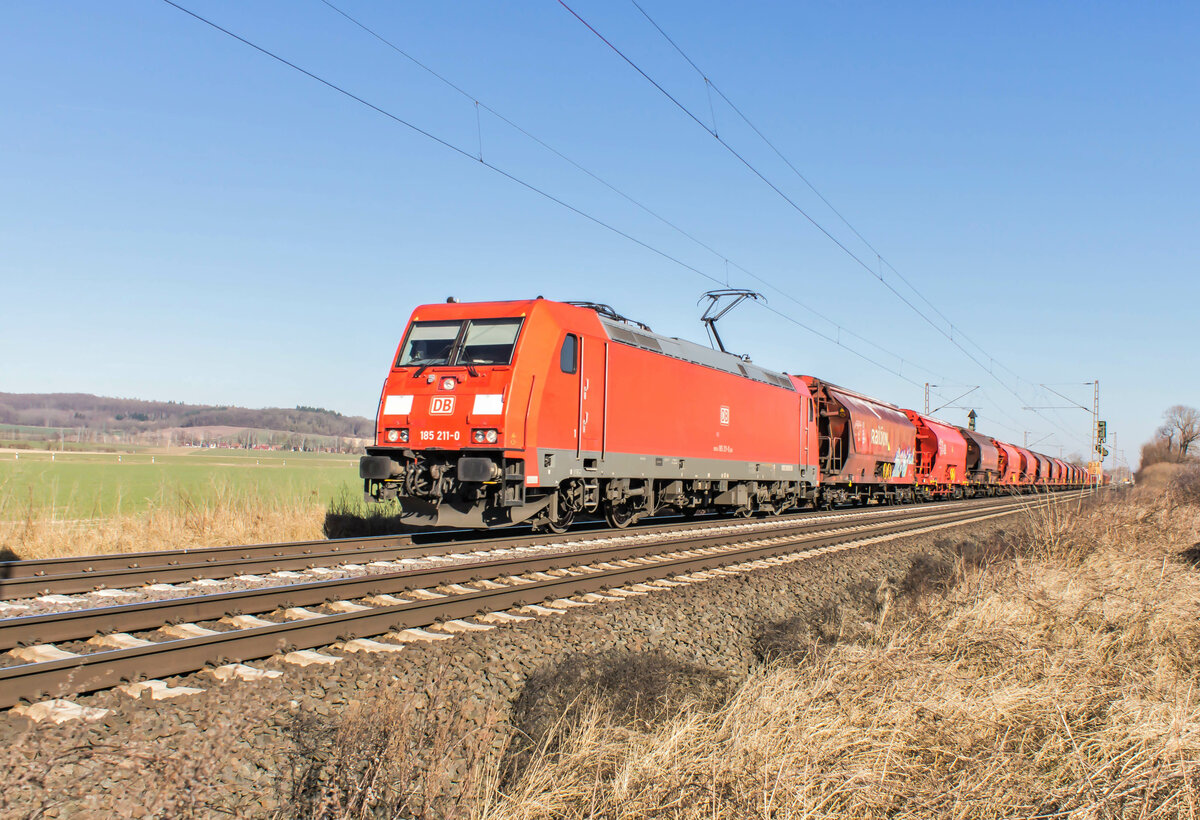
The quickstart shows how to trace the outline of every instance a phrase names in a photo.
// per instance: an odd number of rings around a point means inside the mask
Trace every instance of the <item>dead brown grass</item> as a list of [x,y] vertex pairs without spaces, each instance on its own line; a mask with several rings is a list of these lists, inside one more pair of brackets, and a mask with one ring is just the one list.
[[326,509],[310,499],[257,496],[222,485],[216,485],[200,497],[181,492],[160,500],[148,511],[130,515],[74,521],[57,520],[48,515],[28,514],[22,521],[0,522],[0,552],[3,560],[42,558],[220,546],[224,545],[322,539]]
[[1200,573],[1181,556],[1199,537],[1200,509],[1134,500],[1030,515],[1016,558],[973,567],[961,560],[955,586],[899,598],[873,622],[841,634],[841,643],[806,654],[798,664],[769,666],[752,676],[723,708],[690,707],[656,728],[613,721],[599,706],[562,725],[517,782],[480,811],[483,818],[808,818],[1047,817],[1082,818],[1195,818],[1200,812]]
[[484,706],[463,683],[445,683],[446,669],[434,666],[426,671],[424,684],[413,690],[395,686],[371,695],[369,700],[330,716],[304,710],[294,716],[288,760],[278,781],[279,798],[274,817],[343,820],[376,817],[468,817],[474,794],[490,792],[496,770],[488,765],[506,738],[494,707]]

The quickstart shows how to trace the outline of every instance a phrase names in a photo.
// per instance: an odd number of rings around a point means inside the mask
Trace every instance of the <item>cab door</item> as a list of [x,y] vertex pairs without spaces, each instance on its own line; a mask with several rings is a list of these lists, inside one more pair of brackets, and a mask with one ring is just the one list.
[[608,340],[591,337],[580,336],[579,389],[577,439],[576,443],[577,457],[583,457],[587,453],[598,453],[602,456],[606,446],[605,437],[606,389],[608,361]]

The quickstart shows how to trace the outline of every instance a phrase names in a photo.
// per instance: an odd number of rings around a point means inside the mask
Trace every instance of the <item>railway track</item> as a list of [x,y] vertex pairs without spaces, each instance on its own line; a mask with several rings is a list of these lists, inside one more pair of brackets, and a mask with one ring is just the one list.
[[311,650],[331,646],[342,652],[400,650],[406,641],[449,637],[422,629],[430,626],[447,632],[489,629],[499,624],[651,591],[658,585],[676,585],[852,548],[882,539],[994,519],[1037,506],[1077,498],[1078,492],[1048,498],[991,500],[950,507],[897,508],[783,522],[749,532],[691,528],[665,541],[657,531],[595,544],[575,551],[500,558],[357,577],[30,616],[0,620],[0,649],[9,649],[8,665],[0,669],[0,709],[25,701],[104,689],[129,681],[192,673],[214,665],[229,675],[255,671],[240,663],[279,655],[289,663],[336,663],[340,656]]
[[[68,595],[158,584],[178,584],[204,579],[213,580],[249,574],[288,572],[381,562],[385,563],[440,556],[462,556],[502,549],[515,549],[613,538],[613,531],[607,529],[584,529],[565,534],[523,534],[481,537],[476,531],[447,531],[361,538],[309,541],[92,556],[0,562],[0,601],[13,601],[48,595]],[[691,531],[729,524],[729,519],[708,518],[690,522],[679,520],[646,524],[619,531],[623,537]],[[767,520],[782,526],[811,517],[813,513],[798,513]],[[826,514],[831,517],[864,514],[860,508]],[[876,508],[874,512],[885,512],[891,508]]]

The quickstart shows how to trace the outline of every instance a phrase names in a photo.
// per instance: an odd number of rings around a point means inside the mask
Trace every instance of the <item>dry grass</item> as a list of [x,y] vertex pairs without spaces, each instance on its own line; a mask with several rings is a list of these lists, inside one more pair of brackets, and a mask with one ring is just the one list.
[[482,705],[462,683],[446,684],[446,669],[431,666],[426,672],[424,684],[412,691],[393,686],[332,717],[304,711],[296,715],[290,730],[292,744],[287,765],[278,783],[280,794],[275,818],[321,818],[325,820],[355,820],[373,817],[467,817],[473,795],[491,790],[495,769],[487,764],[506,739],[495,710]]
[[947,590],[900,596],[872,622],[843,633],[839,644],[818,646],[795,665],[777,664],[756,672],[722,708],[689,707],[655,728],[613,721],[600,706],[561,726],[517,782],[480,812],[484,818],[750,818],[1196,817],[1200,810],[1200,573],[1180,556],[1200,537],[1200,510],[1193,506],[1125,501],[1029,516],[1015,559],[973,566],[961,560],[955,585]]
[[46,514],[29,511],[21,521],[0,522],[0,558],[9,560],[206,547],[235,544],[321,539],[326,510],[314,499],[257,495],[216,481],[203,494],[191,494],[182,490],[160,495],[146,512],[113,517],[65,521]]
[[334,498],[326,508],[313,496],[261,495],[215,480],[201,493],[190,493],[184,489],[161,490],[147,511],[110,517],[65,520],[29,506],[22,520],[0,522],[0,560],[31,559],[177,549],[193,549],[226,545],[373,536],[404,532],[397,505],[366,505],[344,493]]

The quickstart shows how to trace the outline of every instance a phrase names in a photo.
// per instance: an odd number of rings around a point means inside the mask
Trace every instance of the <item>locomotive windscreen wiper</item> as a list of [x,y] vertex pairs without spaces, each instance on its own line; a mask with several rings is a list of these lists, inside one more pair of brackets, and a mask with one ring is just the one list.
[[418,369],[413,373],[413,378],[417,378],[421,376],[426,369],[431,365],[439,363],[439,359],[418,359],[408,363],[408,366],[417,365]]

